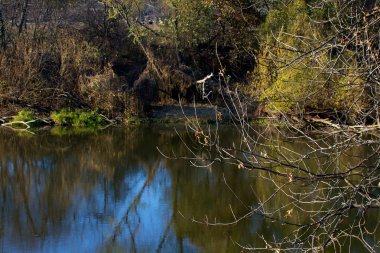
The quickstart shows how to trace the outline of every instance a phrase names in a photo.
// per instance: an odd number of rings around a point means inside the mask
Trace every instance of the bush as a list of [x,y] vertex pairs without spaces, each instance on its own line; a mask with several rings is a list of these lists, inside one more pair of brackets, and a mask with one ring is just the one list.
[[25,110],[20,110],[17,115],[13,118],[12,122],[14,122],[18,121],[27,122],[31,121],[36,120],[36,118],[33,111]]
[[26,126],[22,123],[17,123],[19,122],[23,122],[27,123],[30,127],[36,127],[41,126],[48,123],[38,119],[33,111],[27,110],[20,110],[17,115],[13,117],[12,121],[11,122],[13,127],[16,128],[23,128]]
[[103,116],[98,113],[93,111],[77,110],[64,109],[58,112],[54,112],[50,115],[55,124],[60,125],[66,126],[87,127],[98,127],[104,125],[106,122]]
[[[333,6],[328,5],[317,11],[309,6],[305,0],[290,1],[286,8],[280,7],[278,9],[270,10],[263,25],[261,37],[263,44],[260,54],[257,68],[252,75],[252,94],[265,102],[267,110],[274,114],[286,113],[301,114],[307,112],[322,113],[329,111],[343,113],[350,120],[355,120],[359,114],[363,114],[367,110],[366,106],[369,102],[361,67],[355,52],[348,47],[340,50],[336,44],[341,42],[329,42],[329,38],[335,35],[335,31],[326,25],[321,30],[321,25],[314,21],[328,17],[328,12],[333,10]],[[325,42],[326,46],[322,47]]]

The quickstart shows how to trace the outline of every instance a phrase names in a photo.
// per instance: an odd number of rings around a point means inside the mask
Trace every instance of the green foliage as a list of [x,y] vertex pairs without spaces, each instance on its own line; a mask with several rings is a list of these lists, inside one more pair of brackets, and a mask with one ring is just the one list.
[[166,0],[167,4],[171,10],[172,14],[170,18],[165,21],[168,28],[167,33],[172,38],[174,38],[181,47],[194,47],[203,42],[207,41],[207,40],[212,32],[213,22],[213,10],[210,6],[206,4],[201,0],[195,0],[191,1],[185,0]]
[[[359,97],[363,92],[364,86],[360,86],[361,81],[357,77],[357,65],[347,66],[343,59],[350,59],[354,64],[356,59],[347,52],[341,53],[341,57],[335,57],[328,48],[310,53],[320,46],[321,42],[326,40],[334,32],[329,28],[321,29],[322,24],[318,24],[312,20],[324,19],[334,9],[334,5],[328,5],[321,9],[308,7],[305,0],[290,1],[286,7],[270,10],[264,23],[261,38],[265,42],[262,48],[259,66],[256,70],[254,80],[255,95],[265,101],[269,109],[274,113],[280,112],[300,114],[306,110],[323,110],[327,109],[338,110],[349,110],[352,115],[360,111],[364,105],[365,96]],[[332,71],[332,69],[342,69],[339,71]],[[351,71],[341,71],[347,68]]]
[[47,124],[40,120],[39,120],[33,111],[27,110],[20,110],[17,115],[13,118],[11,122],[16,123],[12,125],[14,126],[12,127],[19,128],[25,128],[25,125],[23,124],[19,124],[16,122],[24,122],[28,124],[28,125],[32,127],[36,127],[41,126],[45,124]]
[[60,125],[66,126],[87,127],[98,127],[104,125],[106,122],[103,116],[96,112],[92,111],[78,110],[80,109],[72,110],[68,109],[64,109],[58,112],[54,112],[50,115],[55,124]]
[[[349,72],[340,78],[338,80],[339,85],[335,85],[333,95],[330,97],[331,107],[338,111],[344,112],[349,118],[354,119],[358,115],[366,110],[370,103],[368,94],[365,91],[364,85],[365,81],[358,77],[356,73]],[[354,71],[357,68],[353,68]]]
[[257,71],[256,85],[258,89],[259,96],[264,100],[268,101],[269,108],[273,111],[288,112],[293,111],[295,107],[317,107],[318,100],[316,95],[321,91],[319,86],[322,82],[323,75],[317,72],[311,71],[318,64],[311,58],[306,58],[297,62],[296,66],[287,67],[288,62],[296,58],[300,54],[296,51],[306,51],[314,45],[312,39],[309,45],[305,45],[302,40],[295,36],[315,36],[318,31],[309,21],[307,7],[304,0],[292,1],[286,8],[271,10],[268,14],[264,27],[263,39],[269,43],[263,48],[262,55],[267,61],[261,64]]
[[33,111],[25,110],[20,110],[17,115],[14,117],[12,121],[14,122],[18,121],[27,122],[31,121],[36,120],[36,119],[35,115]]
[[304,29],[309,23],[307,6],[304,0],[298,0],[290,2],[286,8],[282,7],[279,9],[270,10],[266,18],[266,22],[264,24],[264,30],[267,36],[266,39],[270,42],[274,41],[272,34],[277,36],[284,32],[287,32],[298,35],[302,35],[306,32]]

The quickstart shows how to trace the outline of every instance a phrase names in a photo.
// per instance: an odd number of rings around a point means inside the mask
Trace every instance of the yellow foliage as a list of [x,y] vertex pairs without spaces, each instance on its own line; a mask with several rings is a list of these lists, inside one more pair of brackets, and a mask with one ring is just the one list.
[[[286,113],[290,112],[299,113],[307,109],[328,109],[349,111],[350,116],[354,116],[364,108],[366,99],[363,82],[355,72],[358,68],[354,64],[348,68],[338,58],[334,59],[329,48],[315,52],[314,51],[326,37],[326,31],[322,31],[319,26],[312,22],[308,12],[308,8],[304,0],[295,0],[285,8],[278,10],[271,10],[268,14],[264,27],[265,33],[261,37],[267,42],[259,54],[259,65],[253,75],[252,81],[253,95],[266,102],[268,108],[274,113],[279,112]],[[343,73],[330,71],[330,64],[337,68],[344,69]],[[347,51],[343,57],[353,59]]]

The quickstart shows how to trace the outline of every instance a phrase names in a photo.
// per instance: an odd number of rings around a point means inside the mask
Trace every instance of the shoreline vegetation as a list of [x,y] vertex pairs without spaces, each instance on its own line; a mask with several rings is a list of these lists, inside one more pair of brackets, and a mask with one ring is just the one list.
[[152,110],[152,114],[148,117],[142,118],[129,115],[115,119],[110,119],[99,112],[80,109],[70,109],[66,108],[50,114],[38,114],[30,110],[20,110],[17,115],[0,118],[0,126],[11,128],[17,130],[24,130],[40,128],[48,126],[87,128],[98,129],[113,126],[151,124],[179,124],[191,121],[196,121],[201,124],[213,124],[217,122],[222,123],[228,123],[228,118],[222,118],[222,112],[225,113],[225,108],[218,111],[216,107],[200,105],[191,107],[189,106],[157,106]]
[[[219,108],[212,106],[199,105],[187,106],[156,106],[153,110],[149,117],[142,118],[129,115],[115,119],[110,119],[99,112],[80,109],[70,109],[66,108],[50,114],[38,114],[30,110],[20,110],[16,116],[0,117],[0,128],[3,127],[18,131],[26,131],[31,133],[35,130],[42,129],[46,127],[59,128],[59,133],[65,128],[86,129],[98,130],[107,128],[111,126],[122,126],[159,125],[198,124],[202,125],[207,124],[212,125],[216,124],[231,125],[235,125],[225,108]],[[380,126],[376,124],[370,125],[347,125],[337,124],[328,119],[324,119],[317,117],[306,116],[301,120],[293,116],[291,119],[285,118],[294,126],[304,128],[311,126],[315,129],[330,129],[334,131],[356,132],[361,134],[366,133],[371,135],[378,136],[375,131],[380,129]],[[289,123],[284,123],[279,117],[257,117],[253,118],[245,118],[246,122],[257,126],[264,125],[262,126],[274,125],[278,127],[289,125]]]
[[[234,1],[222,0],[197,0],[193,1],[179,0],[136,1],[98,0],[53,1],[49,0],[17,0],[0,2],[0,123],[4,126],[50,124],[88,127],[118,123],[137,124],[148,121],[176,122],[186,118],[186,112],[181,116],[177,113],[160,116],[160,110],[164,113],[169,108],[180,107],[178,101],[190,108],[194,102],[198,110],[214,106],[227,111],[222,117],[234,118],[238,113],[248,120],[275,119],[280,122],[285,119],[296,125],[310,124],[335,128],[379,128],[379,74],[378,17],[380,10],[376,2],[360,1],[341,6],[333,1],[320,4],[316,1],[305,0],[248,1],[243,1],[237,6]],[[205,121],[218,122],[217,110]],[[39,120],[32,121],[27,118],[33,114]],[[239,103],[244,112],[232,105]],[[342,17],[337,14],[343,12],[348,14]]]

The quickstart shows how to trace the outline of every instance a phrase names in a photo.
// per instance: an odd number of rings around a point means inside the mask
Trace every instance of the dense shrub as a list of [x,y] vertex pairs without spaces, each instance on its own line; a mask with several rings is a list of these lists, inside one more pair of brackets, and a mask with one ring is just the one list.
[[80,109],[73,110],[67,109],[63,109],[63,110],[56,112],[51,113],[51,117],[55,124],[60,125],[66,126],[87,127],[98,127],[104,125],[106,122],[104,117],[100,114],[96,112],[92,111],[78,110]]
[[27,122],[32,121],[36,119],[35,115],[33,111],[24,110],[20,110],[22,111],[19,111],[17,115],[13,118],[13,121],[18,121]]
[[47,123],[39,119],[33,111],[27,110],[22,110],[18,112],[16,116],[14,116],[10,123],[12,123],[12,126],[16,128],[25,128],[25,122],[28,126],[33,127],[38,127],[44,125],[48,124]]
[[327,110],[343,112],[346,118],[354,118],[366,109],[365,104],[368,99],[366,95],[364,82],[360,75],[357,59],[350,50],[344,50],[335,55],[332,43],[328,43],[335,34],[333,28],[316,22],[335,6],[325,6],[321,9],[312,9],[305,0],[292,1],[284,8],[270,10],[263,25],[261,37],[263,47],[259,56],[259,66],[255,69],[252,85],[254,95],[267,103],[267,109],[273,113],[290,113],[301,114],[305,112],[323,112]]

